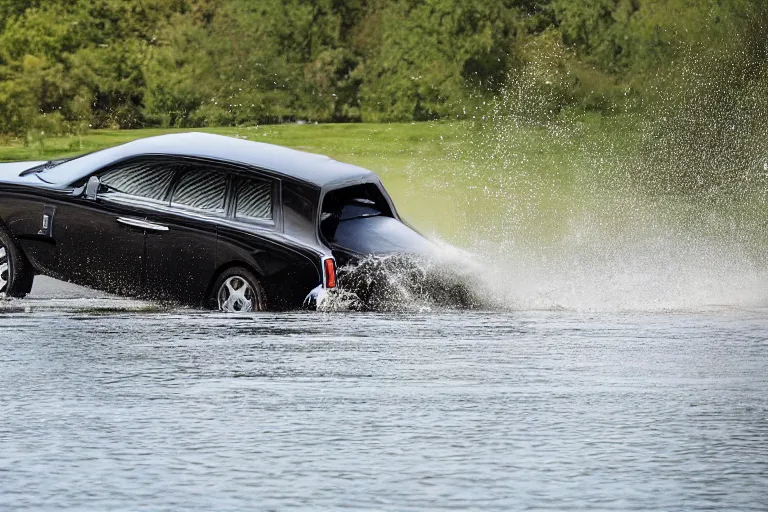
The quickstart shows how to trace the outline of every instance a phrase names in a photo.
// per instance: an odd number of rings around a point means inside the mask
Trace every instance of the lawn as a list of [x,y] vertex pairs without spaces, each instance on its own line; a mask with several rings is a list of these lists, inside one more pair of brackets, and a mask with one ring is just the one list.
[[[527,243],[535,239],[538,244],[556,243],[563,237],[577,238],[585,226],[599,226],[602,236],[619,235],[629,227],[639,231],[651,225],[668,224],[687,217],[696,223],[698,213],[668,202],[649,201],[637,188],[639,141],[643,139],[641,126],[628,118],[585,118],[541,125],[512,122],[446,122],[390,124],[298,124],[232,128],[207,128],[202,131],[271,143],[323,154],[377,171],[393,197],[400,213],[422,231],[461,245]],[[26,145],[20,142],[0,146],[0,161],[42,160],[92,151],[137,139],[181,130],[147,129],[114,131],[95,130],[83,136],[51,137]]]
[[333,157],[371,167],[381,164],[388,166],[402,165],[415,155],[439,155],[450,151],[462,143],[465,130],[461,123],[408,123],[404,124],[292,124],[246,127],[201,128],[192,130],[155,128],[135,130],[93,130],[82,136],[47,137],[25,145],[22,141],[10,141],[0,148],[0,161],[43,160],[89,152],[138,139],[162,134],[189,131],[198,131],[245,138],[255,141],[273,143],[311,152],[327,154]]

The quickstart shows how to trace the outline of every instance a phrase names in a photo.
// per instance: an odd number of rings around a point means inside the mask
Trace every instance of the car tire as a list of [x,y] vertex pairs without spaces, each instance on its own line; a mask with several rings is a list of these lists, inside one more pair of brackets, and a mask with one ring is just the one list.
[[266,311],[266,295],[263,287],[252,271],[242,267],[233,267],[222,272],[216,280],[213,286],[209,303],[212,309],[229,313],[241,313]]
[[34,273],[27,259],[10,233],[0,224],[0,298],[7,297],[22,298],[28,294],[31,290],[34,278]]

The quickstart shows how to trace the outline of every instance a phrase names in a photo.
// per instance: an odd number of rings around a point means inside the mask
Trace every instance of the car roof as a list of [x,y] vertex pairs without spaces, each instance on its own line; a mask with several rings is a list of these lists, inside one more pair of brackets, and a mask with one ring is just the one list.
[[45,180],[64,185],[74,183],[113,163],[135,156],[153,156],[161,155],[212,159],[264,169],[276,174],[300,180],[322,188],[334,184],[346,182],[367,182],[379,180],[376,174],[363,168],[337,161],[325,156],[305,152],[271,144],[250,141],[237,138],[198,132],[186,132],[145,138],[85,155],[59,165],[40,174]]

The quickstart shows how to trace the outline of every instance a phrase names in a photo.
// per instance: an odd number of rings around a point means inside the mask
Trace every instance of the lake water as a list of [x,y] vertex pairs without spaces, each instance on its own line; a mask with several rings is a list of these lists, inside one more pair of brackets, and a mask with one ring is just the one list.
[[147,311],[142,304],[103,297],[43,281],[32,299],[0,305],[0,509],[5,510],[557,510],[768,510],[768,308],[721,307],[652,312],[504,311],[438,311],[402,313],[299,313],[234,316],[192,311]]

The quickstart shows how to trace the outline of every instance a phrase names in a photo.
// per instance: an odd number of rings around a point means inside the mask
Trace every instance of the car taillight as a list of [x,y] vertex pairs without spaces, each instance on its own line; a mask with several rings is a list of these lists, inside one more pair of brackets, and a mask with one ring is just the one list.
[[335,259],[329,258],[324,260],[325,282],[326,288],[336,288],[336,272]]

